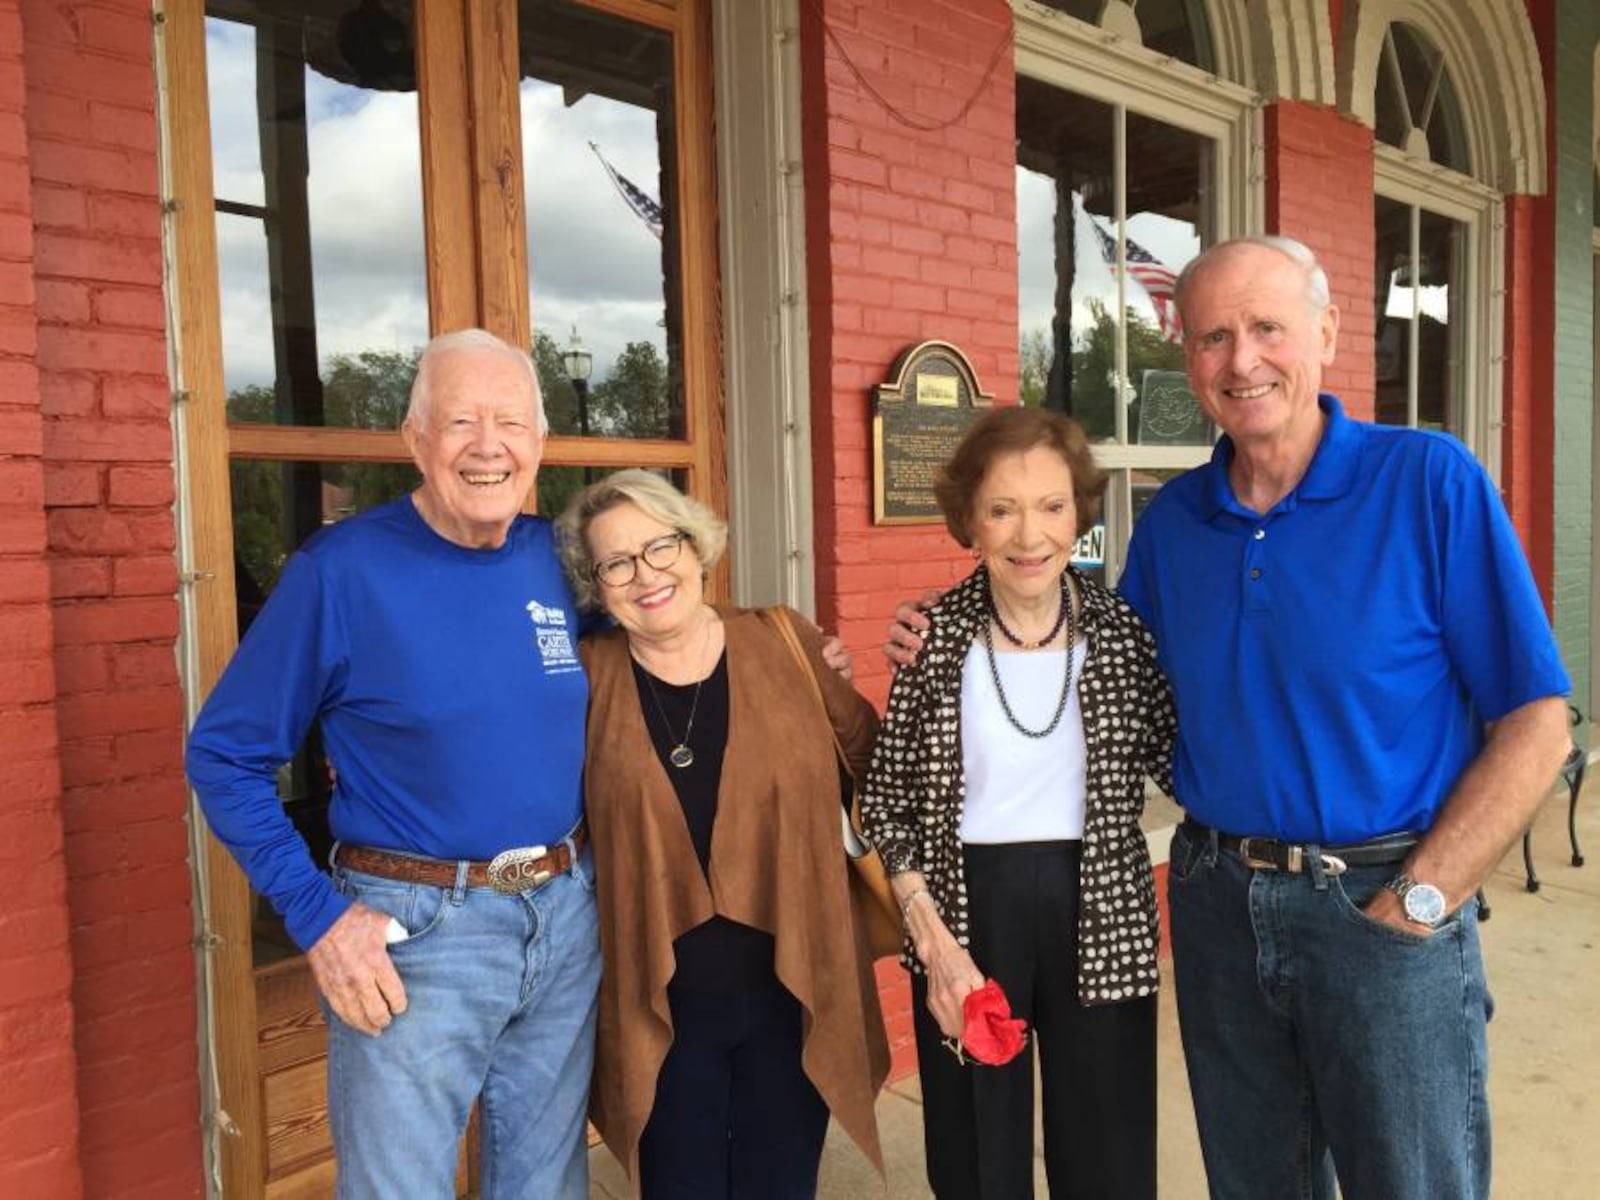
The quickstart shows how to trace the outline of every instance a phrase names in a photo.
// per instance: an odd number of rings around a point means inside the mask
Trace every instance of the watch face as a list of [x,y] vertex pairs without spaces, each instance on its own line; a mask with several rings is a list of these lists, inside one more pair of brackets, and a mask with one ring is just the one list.
[[1424,883],[1415,883],[1407,889],[1403,898],[1403,905],[1407,918],[1414,922],[1431,926],[1438,924],[1445,916],[1445,903],[1443,895],[1439,889],[1433,885]]

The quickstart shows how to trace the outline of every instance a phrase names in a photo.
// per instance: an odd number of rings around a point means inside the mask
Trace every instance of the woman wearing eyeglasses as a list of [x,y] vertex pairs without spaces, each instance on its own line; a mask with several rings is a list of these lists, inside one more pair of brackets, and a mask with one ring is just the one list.
[[725,523],[657,475],[626,469],[582,490],[557,523],[563,556],[580,604],[609,614],[616,628],[586,639],[580,651],[591,682],[585,801],[595,856],[603,956],[591,1117],[645,1198],[813,1197],[829,1112],[881,1172],[882,1162],[872,1106],[889,1063],[872,966],[852,910],[840,822],[840,778],[829,721],[856,772],[866,769],[877,725],[872,707],[822,661],[819,636],[804,620],[796,620],[826,702],[826,719],[800,666],[760,611],[710,606],[703,581],[725,547]]

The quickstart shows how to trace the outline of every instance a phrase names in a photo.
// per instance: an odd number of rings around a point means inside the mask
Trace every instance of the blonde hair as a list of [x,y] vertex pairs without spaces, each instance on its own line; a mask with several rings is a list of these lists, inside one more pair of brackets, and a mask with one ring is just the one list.
[[587,542],[587,531],[594,518],[623,504],[633,504],[644,513],[687,536],[705,570],[713,567],[723,554],[727,539],[727,524],[702,503],[684,494],[668,480],[650,471],[632,468],[615,472],[577,492],[555,523],[559,552],[580,607],[589,611],[601,608],[598,585],[593,576],[594,561]]

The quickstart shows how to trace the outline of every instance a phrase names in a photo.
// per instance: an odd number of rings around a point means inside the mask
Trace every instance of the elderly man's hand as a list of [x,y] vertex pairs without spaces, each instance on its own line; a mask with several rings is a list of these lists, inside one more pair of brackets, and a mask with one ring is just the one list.
[[897,608],[883,648],[883,652],[892,669],[913,664],[923,645],[922,635],[932,624],[922,611],[933,606],[943,594],[934,588],[925,592],[919,599],[903,601]]
[[317,985],[340,1020],[357,1031],[378,1036],[407,1005],[404,987],[386,949],[386,931],[391,917],[358,902],[348,909],[309,950],[307,958]]

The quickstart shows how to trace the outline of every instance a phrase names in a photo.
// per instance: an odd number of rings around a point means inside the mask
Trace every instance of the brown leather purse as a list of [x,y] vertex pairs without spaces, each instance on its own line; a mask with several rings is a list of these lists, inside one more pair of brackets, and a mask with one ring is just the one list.
[[902,915],[894,897],[881,858],[859,826],[859,786],[829,715],[823,694],[812,664],[789,617],[788,610],[778,605],[763,610],[770,625],[777,631],[801,669],[829,726],[840,771],[842,838],[848,866],[853,912],[872,958],[900,954],[905,936]]

